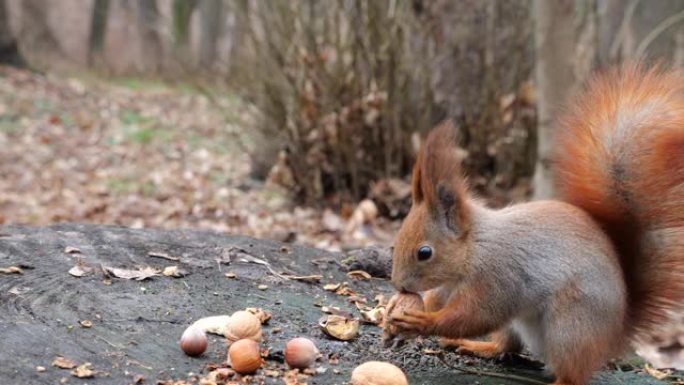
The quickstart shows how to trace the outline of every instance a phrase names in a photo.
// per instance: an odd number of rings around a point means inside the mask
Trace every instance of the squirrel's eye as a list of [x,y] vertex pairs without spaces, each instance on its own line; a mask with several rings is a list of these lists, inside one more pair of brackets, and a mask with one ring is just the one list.
[[422,246],[418,249],[417,256],[418,260],[421,261],[425,261],[431,258],[433,252],[431,247],[427,246]]

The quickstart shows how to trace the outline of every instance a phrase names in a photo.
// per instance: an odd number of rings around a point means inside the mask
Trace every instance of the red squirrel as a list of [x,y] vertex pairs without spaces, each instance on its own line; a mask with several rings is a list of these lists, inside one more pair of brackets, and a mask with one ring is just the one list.
[[[556,157],[553,161],[561,200],[526,202],[494,211],[470,196],[455,148],[455,129],[446,122],[430,133],[417,157],[412,176],[412,206],[395,240],[391,281],[399,292],[422,293],[426,311],[407,310],[389,319],[390,324],[405,332],[444,337],[442,343],[484,356],[517,351],[524,346],[543,359],[556,378],[555,385],[583,385],[609,359],[624,352],[630,343],[653,333],[672,311],[683,311],[684,297],[684,73],[630,65],[596,76],[571,103],[557,131]],[[491,334],[491,341],[475,341],[464,339]]]

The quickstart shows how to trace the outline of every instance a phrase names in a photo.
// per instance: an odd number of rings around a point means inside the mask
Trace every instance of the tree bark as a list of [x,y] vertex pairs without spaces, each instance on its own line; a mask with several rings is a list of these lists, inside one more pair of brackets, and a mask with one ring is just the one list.
[[574,85],[574,69],[573,60],[575,47],[574,0],[534,0],[534,13],[537,24],[535,30],[536,65],[535,71],[538,93],[538,154],[533,183],[534,199],[547,199],[554,196],[554,177],[551,165],[551,158],[553,154],[554,130],[554,121],[559,107],[565,100],[569,92]]
[[15,66],[24,66],[25,63],[19,51],[16,39],[9,26],[9,17],[6,2],[6,0],[0,0],[0,64],[7,64]]
[[174,43],[180,48],[185,49],[189,43],[190,21],[192,14],[197,3],[197,0],[174,0],[173,5],[173,29]]
[[224,18],[223,0],[205,0],[200,3],[201,21],[201,37],[199,51],[199,62],[201,66],[210,66],[214,64],[217,56],[217,42],[222,30]]
[[137,0],[138,14],[137,21],[138,25],[140,57],[140,69],[144,72],[157,72],[161,67],[163,58],[161,38],[158,32],[159,12],[156,4],[156,0]]
[[21,27],[17,39],[20,51],[31,64],[38,68],[44,68],[54,65],[54,61],[63,58],[63,51],[59,42],[55,37],[48,23],[48,8],[43,0],[21,0]]
[[95,0],[91,15],[91,21],[89,37],[88,58],[88,64],[92,66],[94,64],[94,60],[101,54],[103,50],[110,4],[110,0]]

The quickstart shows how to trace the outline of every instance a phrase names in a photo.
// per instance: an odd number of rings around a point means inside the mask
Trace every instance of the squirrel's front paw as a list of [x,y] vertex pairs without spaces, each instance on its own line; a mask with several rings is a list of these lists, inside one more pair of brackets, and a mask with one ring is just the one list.
[[424,335],[429,335],[434,334],[435,322],[436,317],[434,313],[415,310],[405,310],[403,313],[392,316],[389,320],[390,323],[398,328],[402,332],[409,332]]

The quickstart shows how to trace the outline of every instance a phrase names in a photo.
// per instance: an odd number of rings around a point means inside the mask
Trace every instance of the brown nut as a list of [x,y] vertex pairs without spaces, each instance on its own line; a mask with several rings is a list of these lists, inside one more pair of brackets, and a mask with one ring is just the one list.
[[190,326],[184,332],[180,340],[180,346],[183,351],[188,355],[193,357],[201,355],[206,349],[208,345],[208,340],[205,333],[200,329],[196,327]]
[[[414,293],[396,293],[390,300],[387,306],[385,320],[383,323],[383,340],[390,340],[399,334],[400,332],[397,327],[387,320],[395,316],[400,315],[407,310],[413,310],[424,311],[424,304],[421,296]],[[403,336],[407,338],[411,336]]]
[[359,366],[353,370],[350,385],[408,385],[408,381],[402,370],[396,366],[389,363],[376,361],[369,361]]
[[231,343],[241,339],[250,339],[257,342],[260,342],[262,338],[262,330],[261,323],[258,317],[247,311],[238,311],[231,316],[227,323],[224,331],[224,335]]
[[259,349],[259,344],[251,339],[242,339],[232,343],[228,351],[231,366],[235,371],[241,374],[248,374],[253,373],[262,366],[262,360]]
[[291,367],[294,368],[304,369],[309,367],[314,364],[319,355],[319,351],[315,345],[314,342],[307,338],[293,338],[287,344],[284,353],[286,363]]

